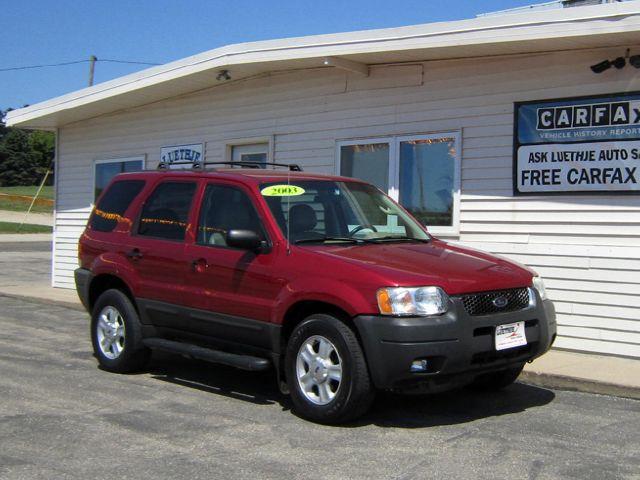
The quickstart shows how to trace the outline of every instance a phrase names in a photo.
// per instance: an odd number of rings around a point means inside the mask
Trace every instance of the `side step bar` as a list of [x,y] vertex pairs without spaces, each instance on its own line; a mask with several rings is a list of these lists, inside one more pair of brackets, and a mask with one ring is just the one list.
[[263,371],[271,368],[271,363],[268,359],[219,351],[191,344],[173,341],[160,338],[145,338],[142,343],[149,348],[183,355],[193,358],[213,363],[225,365],[249,371]]

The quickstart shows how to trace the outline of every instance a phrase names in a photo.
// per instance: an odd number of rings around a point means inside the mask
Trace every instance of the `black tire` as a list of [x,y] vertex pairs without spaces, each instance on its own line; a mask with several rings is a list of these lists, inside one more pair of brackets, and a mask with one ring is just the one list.
[[[295,327],[287,344],[285,364],[286,376],[293,404],[297,413],[303,418],[320,423],[335,424],[351,421],[363,415],[372,404],[375,394],[370,378],[364,354],[356,336],[350,328],[335,317],[325,314],[313,314]],[[329,403],[322,405],[314,404],[305,394],[298,380],[297,369],[298,353],[307,340],[319,336],[326,338],[334,347],[339,357],[342,370],[341,379],[332,399]]]
[[486,391],[494,391],[502,389],[514,383],[524,368],[524,364],[510,368],[478,376],[471,385],[474,389]]
[[[122,291],[115,289],[110,289],[101,294],[93,308],[91,324],[91,336],[94,353],[101,367],[109,371],[119,373],[129,373],[143,369],[150,358],[150,350],[143,345],[139,317],[130,299]],[[124,325],[124,340],[118,344],[123,348],[116,358],[108,358],[99,344],[99,338],[98,327],[101,313],[109,307],[113,308],[119,313]]]

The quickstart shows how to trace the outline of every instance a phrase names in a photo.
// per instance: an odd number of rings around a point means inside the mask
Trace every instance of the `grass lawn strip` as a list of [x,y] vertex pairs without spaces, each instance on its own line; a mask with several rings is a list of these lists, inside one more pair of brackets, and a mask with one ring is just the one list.
[[5,222],[0,221],[0,234],[14,234],[18,233],[22,234],[35,233],[52,233],[52,227],[43,225],[25,224],[20,228],[20,231],[18,231],[19,223]]

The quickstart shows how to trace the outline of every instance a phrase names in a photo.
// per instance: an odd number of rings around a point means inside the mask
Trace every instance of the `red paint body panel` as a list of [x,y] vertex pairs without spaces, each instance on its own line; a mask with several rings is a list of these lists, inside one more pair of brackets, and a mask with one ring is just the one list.
[[[122,174],[113,179],[142,179],[148,183],[125,213],[114,232],[102,233],[87,229],[80,239],[80,264],[95,275],[110,274],[120,277],[130,288],[134,296],[280,324],[287,310],[298,301],[321,301],[335,305],[351,315],[378,314],[375,291],[384,286],[439,286],[450,295],[531,286],[533,271],[514,262],[482,252],[433,239],[430,243],[404,242],[377,244],[291,245],[288,252],[286,241],[258,189],[260,183],[287,179],[359,181],[354,179],[297,172],[228,169],[215,171],[163,171]],[[231,248],[196,245],[195,238],[199,207],[207,183],[232,184],[241,188],[250,196],[263,223],[271,244],[270,252],[257,254]],[[159,182],[172,179],[199,181],[190,216],[184,243],[142,237],[135,234],[136,221],[144,201]],[[129,259],[126,254],[136,247],[144,256],[138,260]],[[192,267],[193,260],[200,263],[199,267]]]

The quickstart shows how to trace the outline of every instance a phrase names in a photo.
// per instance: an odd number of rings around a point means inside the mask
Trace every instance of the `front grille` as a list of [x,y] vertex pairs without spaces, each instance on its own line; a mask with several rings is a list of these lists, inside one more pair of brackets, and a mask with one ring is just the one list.
[[530,301],[530,293],[528,288],[519,288],[514,289],[486,292],[461,296],[466,312],[472,316],[485,315],[493,313],[511,312],[521,310],[527,307]]

